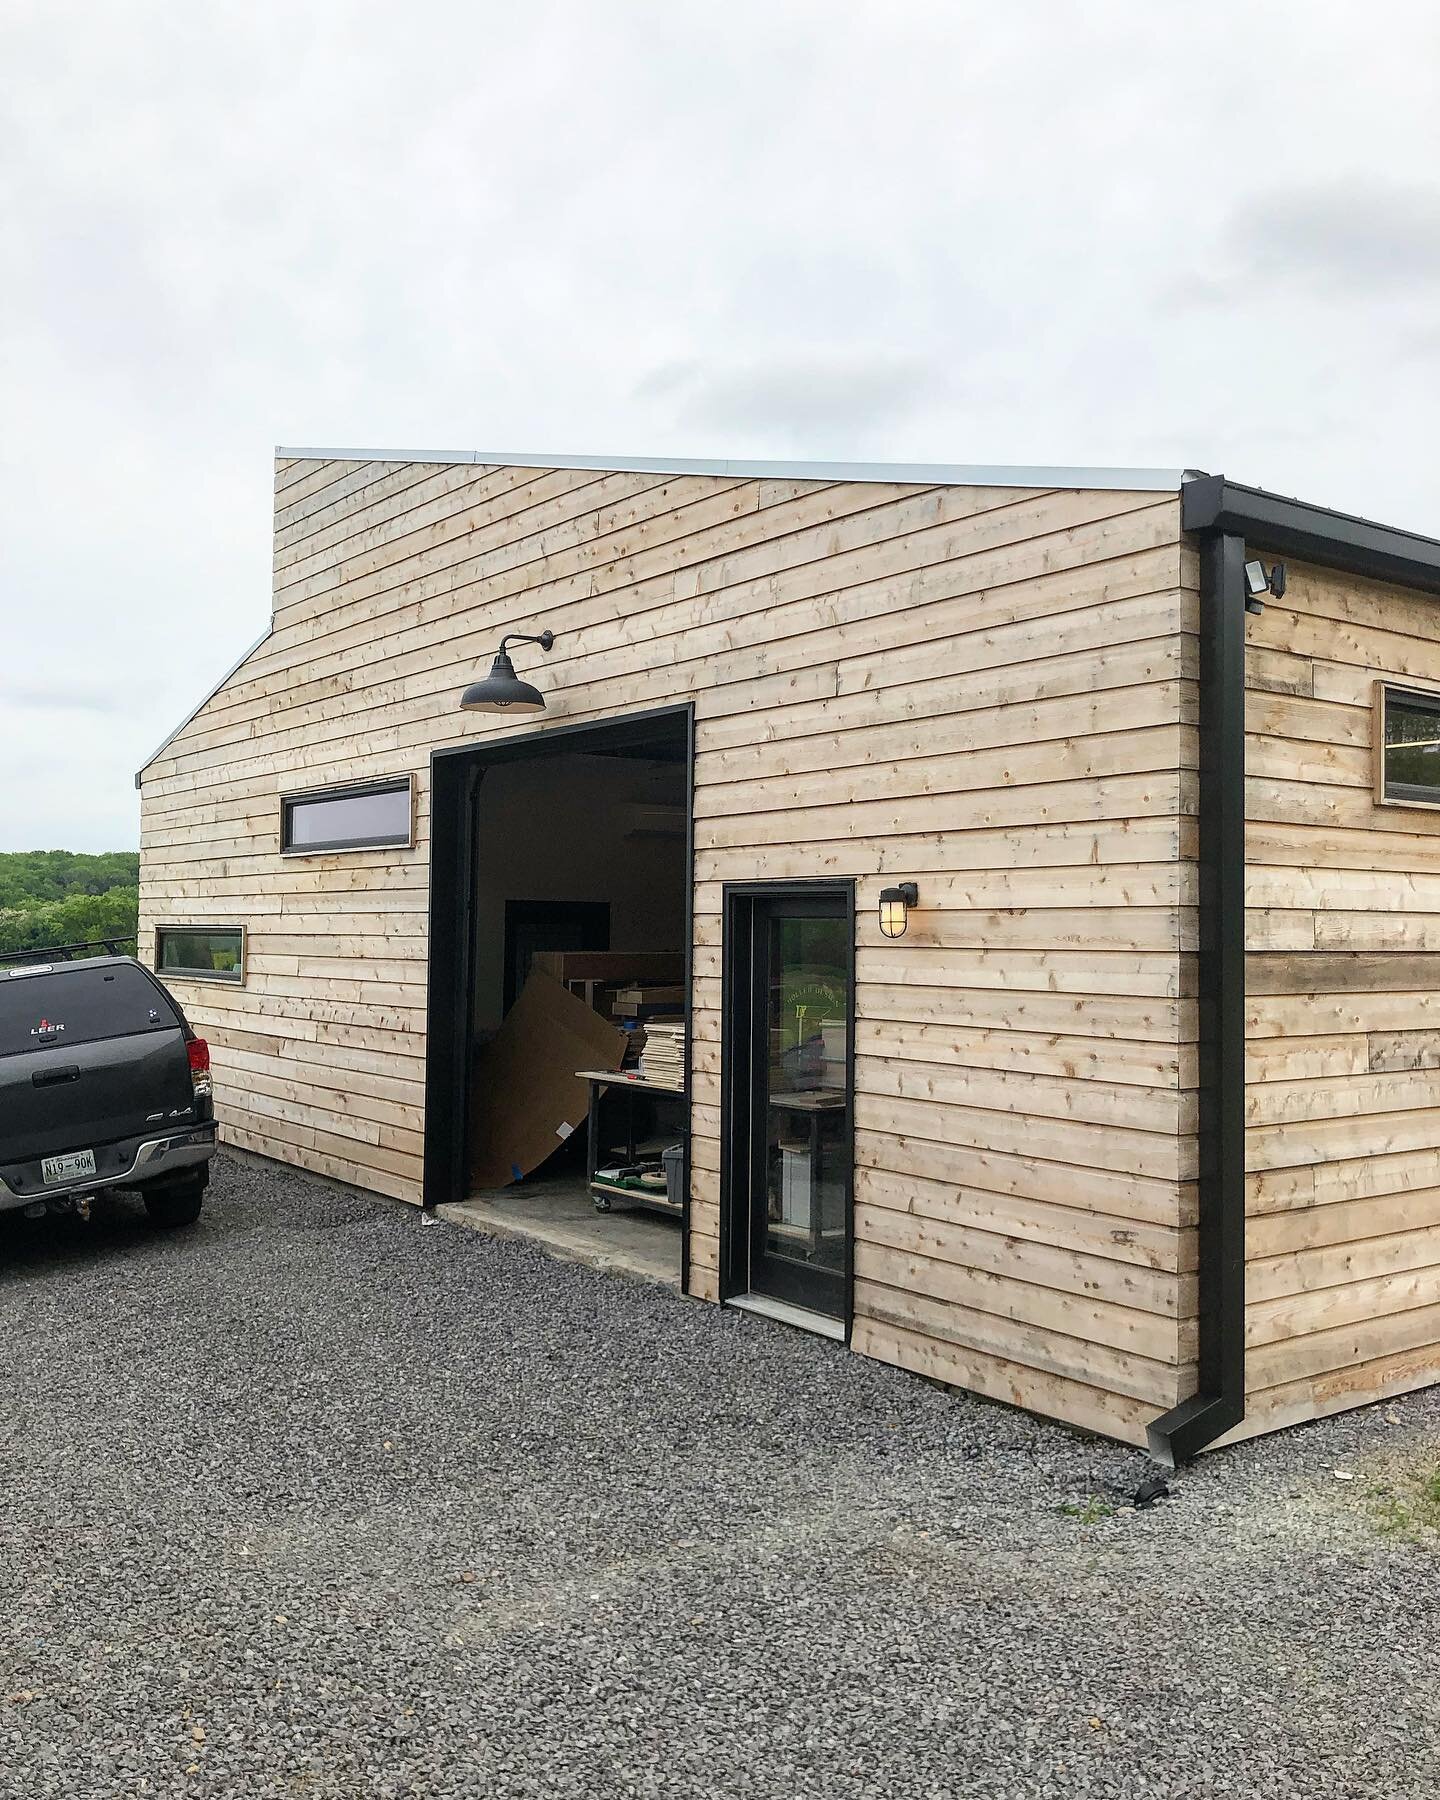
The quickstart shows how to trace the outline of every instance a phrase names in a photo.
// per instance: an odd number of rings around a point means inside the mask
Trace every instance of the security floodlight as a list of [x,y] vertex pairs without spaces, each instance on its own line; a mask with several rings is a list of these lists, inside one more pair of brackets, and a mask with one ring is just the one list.
[[1263,596],[1268,593],[1279,599],[1286,591],[1286,571],[1284,563],[1276,562],[1268,572],[1263,562],[1257,558],[1247,560],[1244,566],[1247,594],[1245,605],[1247,611],[1257,614],[1263,612],[1264,606]]

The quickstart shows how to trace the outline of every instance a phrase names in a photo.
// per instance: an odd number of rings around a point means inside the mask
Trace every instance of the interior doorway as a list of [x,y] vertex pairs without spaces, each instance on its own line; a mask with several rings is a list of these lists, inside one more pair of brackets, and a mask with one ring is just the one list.
[[610,950],[611,906],[609,901],[562,900],[526,900],[506,898],[504,908],[504,1012],[509,1013],[531,973],[535,955],[584,951],[605,952]]
[[431,941],[425,1204],[460,1208],[463,1223],[535,1238],[562,1254],[684,1284],[688,1230],[690,921],[692,852],[692,719],[687,706],[587,727],[553,727],[433,758]]

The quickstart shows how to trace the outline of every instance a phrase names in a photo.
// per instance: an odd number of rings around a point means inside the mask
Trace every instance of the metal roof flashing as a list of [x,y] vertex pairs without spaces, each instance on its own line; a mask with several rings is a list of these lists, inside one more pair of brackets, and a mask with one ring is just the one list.
[[833,482],[879,482],[895,484],[1111,489],[1141,491],[1178,491],[1193,472],[1175,469],[1024,465],[982,465],[719,458],[661,458],[492,452],[298,446],[275,446],[275,457],[297,460],[463,464],[685,475],[709,475],[771,479],[809,479]]

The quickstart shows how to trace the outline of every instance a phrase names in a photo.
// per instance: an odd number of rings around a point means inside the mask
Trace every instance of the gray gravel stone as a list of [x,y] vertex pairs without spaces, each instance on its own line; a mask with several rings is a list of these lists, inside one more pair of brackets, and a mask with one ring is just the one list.
[[1144,1457],[915,1380],[789,1330],[573,1266],[267,1165],[223,1159],[201,1227],[162,1238],[125,1202],[78,1231],[0,1220],[4,1361],[0,1480],[0,1796],[772,1796],[879,1797],[1433,1795],[1440,1772],[1440,1564],[1434,1539],[1385,1530],[1377,1496],[1396,1471],[1440,1460],[1440,1401],[1421,1395],[1200,1460],[1151,1511],[1118,1505],[1148,1471]]

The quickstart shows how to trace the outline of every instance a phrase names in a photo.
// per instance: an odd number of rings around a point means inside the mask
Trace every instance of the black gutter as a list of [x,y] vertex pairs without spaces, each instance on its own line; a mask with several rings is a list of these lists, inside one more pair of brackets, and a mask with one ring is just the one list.
[[1198,1001],[1199,1005],[1198,1334],[1197,1392],[1149,1426],[1151,1453],[1166,1463],[1185,1461],[1243,1419],[1245,1404],[1244,1236],[1245,1232],[1245,789],[1244,672],[1247,547],[1423,592],[1440,594],[1440,541],[1229,482],[1222,476],[1189,479],[1182,488],[1182,530],[1199,540],[1201,555]]
[[1199,1052],[1198,1285],[1198,1391],[1147,1428],[1151,1454],[1170,1466],[1185,1461],[1237,1423],[1244,1415],[1245,1044],[1244,845],[1244,758],[1245,540],[1223,532],[1202,538],[1199,753],[1199,945],[1197,961]]
[[1440,541],[1233,483],[1220,476],[1207,476],[1187,481],[1182,490],[1182,524],[1184,531],[1198,535],[1225,533],[1245,538],[1252,547],[1315,562],[1325,567],[1440,594]]

